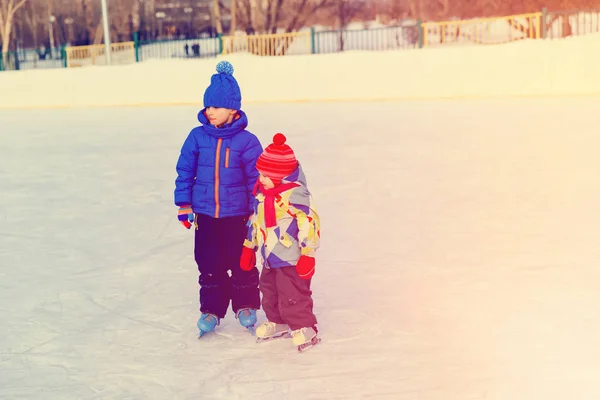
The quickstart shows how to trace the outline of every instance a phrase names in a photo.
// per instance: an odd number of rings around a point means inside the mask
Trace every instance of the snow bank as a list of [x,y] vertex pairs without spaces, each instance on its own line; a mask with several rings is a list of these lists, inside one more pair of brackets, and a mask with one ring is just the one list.
[[[229,55],[225,58],[233,63],[242,88],[244,102],[354,101],[400,99],[470,98],[496,97],[594,95],[600,94],[600,59],[597,55],[600,34],[555,41],[534,40],[494,46],[451,47],[383,52],[348,52],[339,54],[279,57],[275,58],[257,57],[246,54]],[[122,66],[7,72],[0,73],[0,86],[5,95],[0,97],[0,108],[70,107],[199,104],[218,59],[199,60],[154,60],[132,65]]]

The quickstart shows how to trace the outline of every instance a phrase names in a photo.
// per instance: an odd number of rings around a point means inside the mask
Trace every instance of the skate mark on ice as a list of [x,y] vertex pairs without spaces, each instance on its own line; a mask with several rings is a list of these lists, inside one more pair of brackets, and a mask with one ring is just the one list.
[[86,296],[88,300],[93,304],[109,313],[129,320],[137,323],[143,325],[155,328],[160,330],[167,331],[175,333],[179,333],[180,331],[176,329],[160,324],[146,321],[138,319],[116,311],[109,308],[97,302],[89,296]]
[[353,335],[339,338],[332,339],[325,336],[320,335],[321,339],[325,338],[326,342],[330,344],[336,344],[350,342],[365,339],[367,336],[370,340],[382,336],[382,329],[374,327],[372,328],[355,330],[355,332]]
[[[57,248],[67,248],[71,250],[75,250],[85,256],[90,261],[96,262],[100,261],[101,264],[108,264],[108,258],[102,253],[91,250],[84,247],[75,245],[67,239],[62,240],[49,236],[42,237],[34,235],[24,235],[4,232],[0,232],[0,237],[23,239],[30,241],[37,241],[42,242],[45,244],[51,244],[56,245]],[[77,272],[72,275],[77,275]]]

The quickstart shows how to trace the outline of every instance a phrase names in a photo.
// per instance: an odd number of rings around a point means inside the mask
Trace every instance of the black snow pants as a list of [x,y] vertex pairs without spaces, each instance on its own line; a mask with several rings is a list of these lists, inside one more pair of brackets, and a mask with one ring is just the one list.
[[296,271],[295,267],[291,267],[271,268],[263,267],[260,277],[260,289],[262,293],[262,306],[268,320],[275,323],[288,324],[293,331],[304,327],[314,327],[317,323],[317,319],[313,312],[313,305],[312,292],[310,288],[311,280],[305,280],[301,279]]
[[246,218],[242,216],[236,217],[215,218],[201,214],[196,214],[198,228],[195,232],[195,244],[194,253],[199,272],[199,299],[201,312],[213,314],[223,319],[231,302],[234,313],[243,308],[260,309],[259,274],[256,268],[247,272],[240,269],[240,260],[243,243],[247,235]]

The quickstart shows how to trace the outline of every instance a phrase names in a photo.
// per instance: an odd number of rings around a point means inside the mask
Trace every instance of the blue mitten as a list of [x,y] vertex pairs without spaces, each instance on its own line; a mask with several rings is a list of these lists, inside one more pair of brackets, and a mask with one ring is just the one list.
[[179,207],[178,216],[178,220],[182,223],[185,228],[190,229],[194,221],[194,214],[191,205],[183,205]]

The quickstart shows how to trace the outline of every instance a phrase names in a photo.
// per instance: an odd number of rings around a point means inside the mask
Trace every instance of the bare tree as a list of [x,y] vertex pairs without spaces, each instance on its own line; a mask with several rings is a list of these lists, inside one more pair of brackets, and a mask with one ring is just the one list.
[[21,17],[26,25],[29,29],[31,31],[31,35],[35,49],[39,47],[38,34],[38,21],[40,12],[38,3],[30,0],[28,7],[22,9]]
[[[337,0],[237,0],[237,4],[235,8],[232,7],[236,14],[236,25],[245,30],[249,34],[258,34],[275,33],[280,29],[286,32],[293,32],[304,27],[307,22],[313,17],[316,11],[323,9],[334,3]],[[225,10],[229,11],[227,8],[222,6]]]
[[340,51],[344,51],[344,30],[347,26],[358,14],[366,10],[366,3],[362,0],[335,0],[335,2],[333,5],[333,11],[336,16],[338,21],[339,33],[339,37]]
[[27,0],[0,0],[0,39],[2,42],[2,54],[3,62],[6,63],[10,44],[11,34],[15,12],[25,4]]
[[131,40],[133,34],[139,26],[138,18],[140,5],[138,0],[120,0],[112,3],[109,11],[111,24],[111,36],[115,36],[116,42],[121,42],[127,40]]
[[223,31],[222,24],[221,9],[221,5],[219,1],[220,0],[212,0],[213,12],[214,20],[216,27],[217,33],[222,35]]
[[236,35],[235,34],[237,27],[237,0],[232,0],[232,2],[230,12],[231,16],[230,31],[230,36]]

